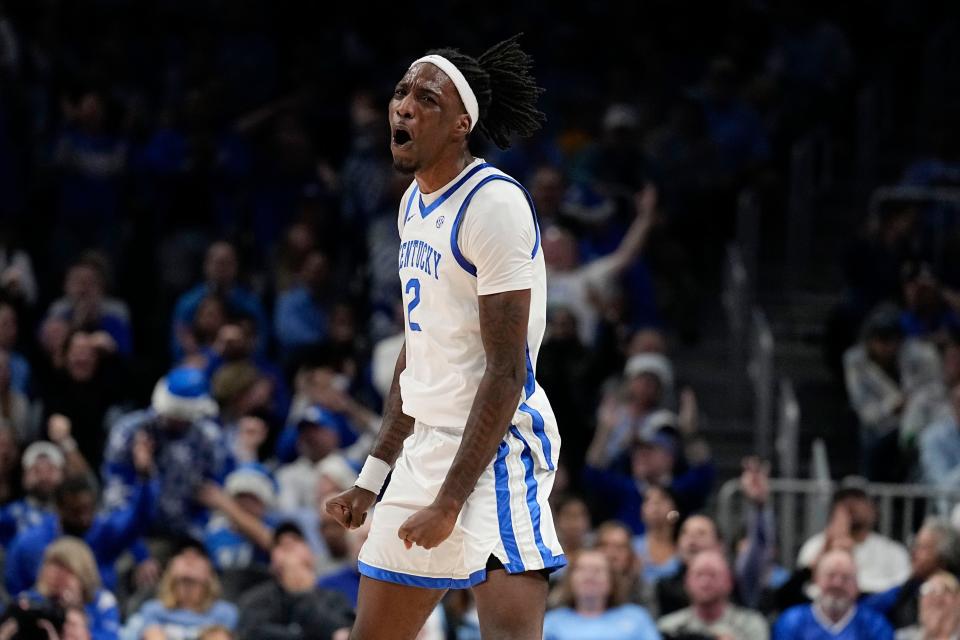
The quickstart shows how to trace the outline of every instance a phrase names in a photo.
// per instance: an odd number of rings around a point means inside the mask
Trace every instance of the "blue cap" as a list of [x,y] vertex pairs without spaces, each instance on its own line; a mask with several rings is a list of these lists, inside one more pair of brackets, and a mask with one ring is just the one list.
[[207,378],[200,369],[189,367],[179,367],[170,371],[166,377],[166,382],[167,388],[171,395],[182,398],[198,398],[207,394],[209,386]]
[[297,423],[298,426],[309,425],[324,426],[337,429],[339,425],[336,416],[319,405],[315,404],[308,407],[303,413]]

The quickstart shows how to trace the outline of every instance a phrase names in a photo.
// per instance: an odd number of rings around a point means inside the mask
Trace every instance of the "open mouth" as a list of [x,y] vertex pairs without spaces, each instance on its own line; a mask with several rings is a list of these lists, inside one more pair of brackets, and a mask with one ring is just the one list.
[[403,146],[412,141],[412,138],[409,132],[403,129],[396,129],[393,135],[393,144],[397,146]]

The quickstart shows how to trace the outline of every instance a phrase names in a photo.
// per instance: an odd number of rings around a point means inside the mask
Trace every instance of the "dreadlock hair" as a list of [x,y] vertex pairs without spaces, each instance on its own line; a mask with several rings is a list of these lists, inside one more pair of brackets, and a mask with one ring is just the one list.
[[533,59],[519,47],[518,40],[522,34],[517,34],[491,47],[476,59],[451,48],[437,49],[428,52],[448,59],[461,71],[477,98],[479,110],[479,121],[476,127],[500,149],[508,149],[512,135],[528,137],[538,130],[545,119],[544,114],[536,108],[536,102],[543,89],[537,86],[535,78],[531,74]]

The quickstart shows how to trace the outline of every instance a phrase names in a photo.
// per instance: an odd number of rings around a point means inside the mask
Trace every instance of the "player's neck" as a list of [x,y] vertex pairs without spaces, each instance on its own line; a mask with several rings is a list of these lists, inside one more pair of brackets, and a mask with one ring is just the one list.
[[453,150],[444,154],[429,166],[415,172],[415,178],[418,184],[419,191],[424,194],[430,194],[446,185],[464,170],[475,159],[466,147]]

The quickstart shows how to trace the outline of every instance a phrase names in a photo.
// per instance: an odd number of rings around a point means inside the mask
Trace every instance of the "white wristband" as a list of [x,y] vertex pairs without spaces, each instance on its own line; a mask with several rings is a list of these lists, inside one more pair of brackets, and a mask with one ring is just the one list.
[[379,495],[385,481],[391,470],[391,466],[382,460],[372,456],[368,456],[354,485],[378,495]]

